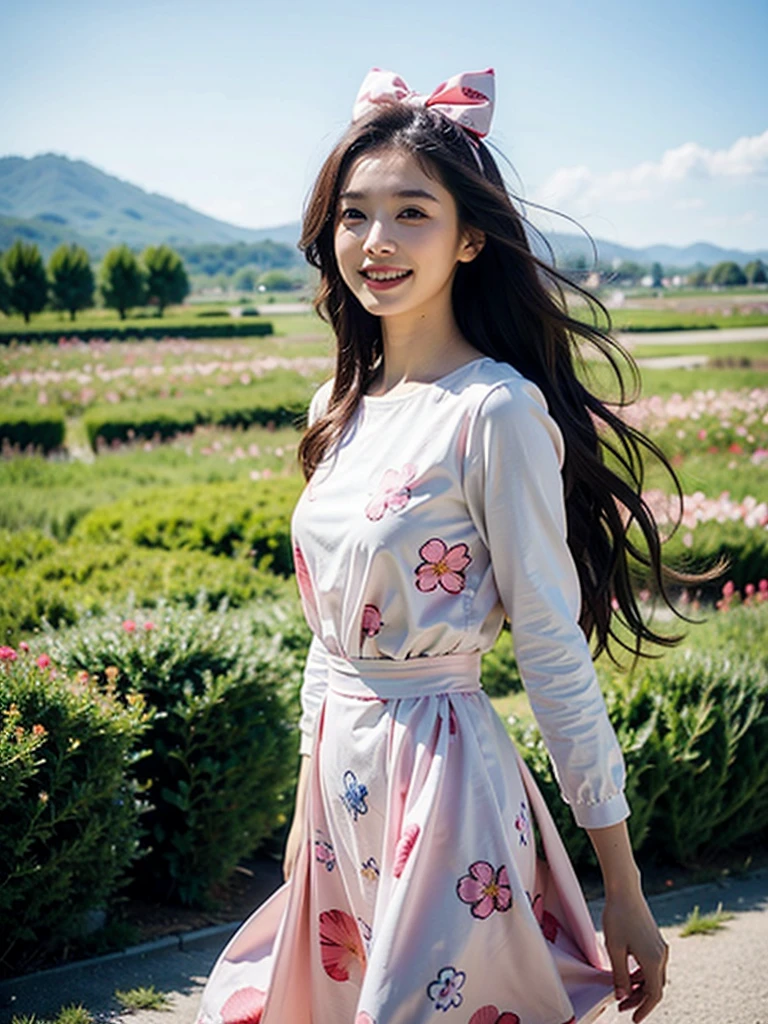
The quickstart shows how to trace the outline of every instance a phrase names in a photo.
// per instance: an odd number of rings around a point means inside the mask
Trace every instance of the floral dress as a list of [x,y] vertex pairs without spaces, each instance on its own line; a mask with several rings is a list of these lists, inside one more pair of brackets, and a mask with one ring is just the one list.
[[[304,836],[292,877],[246,920],[216,960],[201,1000],[197,1024],[579,1024],[594,1020],[612,998],[612,973],[572,866],[539,790],[479,683],[481,655],[493,646],[508,616],[521,676],[564,797],[581,827],[606,827],[628,817],[624,761],[598,685],[586,640],[578,625],[581,587],[567,542],[562,477],[563,439],[540,390],[508,364],[483,356],[434,381],[394,395],[364,396],[340,439],[321,462],[297,503],[292,520],[294,559],[303,609],[313,633],[302,689],[301,752],[311,756]],[[312,397],[310,424],[328,408],[330,380]]]

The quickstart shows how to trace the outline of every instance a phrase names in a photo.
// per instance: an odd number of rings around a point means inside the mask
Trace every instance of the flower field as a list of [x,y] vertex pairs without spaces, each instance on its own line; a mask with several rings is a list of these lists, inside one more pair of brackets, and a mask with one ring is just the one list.
[[[328,330],[310,315],[275,317],[275,334],[257,338],[78,341],[6,345],[0,352],[0,761],[15,766],[3,799],[21,825],[0,830],[0,846],[18,852],[19,826],[30,848],[43,836],[50,858],[40,865],[41,877],[56,876],[77,858],[56,823],[69,812],[70,777],[110,775],[108,800],[94,790],[86,815],[101,823],[67,894],[55,905],[25,888],[25,865],[18,859],[17,881],[6,889],[7,908],[31,907],[5,952],[0,946],[0,974],[40,962],[33,918],[55,938],[44,955],[77,938],[60,930],[114,893],[127,891],[141,899],[203,905],[237,858],[266,843],[281,851],[295,782],[299,687],[309,636],[294,576],[289,517],[304,482],[296,461],[303,420],[313,390],[333,372]],[[706,362],[689,369],[642,369],[642,397],[619,411],[628,423],[649,434],[672,462],[685,492],[681,510],[663,467],[649,460],[643,497],[669,539],[669,563],[701,569],[725,558],[730,568],[712,587],[679,594],[681,610],[707,620],[689,629],[682,651],[629,678],[602,659],[597,665],[614,722],[628,755],[634,845],[685,865],[720,849],[721,839],[698,824],[719,814],[734,836],[754,837],[767,827],[768,772],[745,754],[724,766],[717,788],[698,787],[686,775],[711,756],[712,737],[731,734],[747,753],[766,735],[768,563],[768,344],[753,344],[742,364],[720,369],[710,340]],[[546,788],[575,864],[589,864],[589,851],[561,805],[522,692],[509,635],[505,631],[484,660],[483,683],[503,718],[515,713],[509,730]],[[43,454],[19,446],[18,424],[37,415],[58,422],[60,439]],[[668,778],[691,787],[691,826],[675,830],[688,811],[670,795]],[[424,550],[419,586],[430,590],[440,552]],[[370,501],[370,518],[398,499],[397,482]],[[251,793],[248,828],[239,828],[240,790],[246,779]],[[655,597],[640,580],[637,595],[648,616],[655,615]],[[237,785],[231,784],[227,749],[239,741]],[[364,628],[373,636],[377,619],[367,605]],[[732,811],[736,791],[752,810]],[[119,859],[112,853],[116,833],[124,837]],[[73,744],[56,732],[64,720]],[[700,660],[703,649],[722,661]]]

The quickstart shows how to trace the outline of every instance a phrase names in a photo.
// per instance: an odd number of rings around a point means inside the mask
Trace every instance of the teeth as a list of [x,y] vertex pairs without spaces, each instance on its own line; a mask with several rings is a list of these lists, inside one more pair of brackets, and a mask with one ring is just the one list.
[[397,272],[378,272],[364,271],[365,276],[373,280],[381,281],[392,280],[406,276],[411,271]]

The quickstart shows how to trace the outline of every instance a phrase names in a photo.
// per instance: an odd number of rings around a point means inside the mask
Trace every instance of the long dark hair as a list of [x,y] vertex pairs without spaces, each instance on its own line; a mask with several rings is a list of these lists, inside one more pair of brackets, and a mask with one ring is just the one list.
[[[666,581],[691,583],[706,578],[677,572],[662,564],[660,534],[651,510],[642,498],[643,450],[659,459],[670,474],[682,506],[682,490],[674,470],[656,443],[616,415],[578,379],[574,368],[581,359],[576,340],[591,342],[607,360],[619,384],[621,406],[628,403],[621,363],[631,372],[635,394],[639,391],[639,370],[630,355],[610,334],[570,316],[563,288],[576,288],[593,310],[599,306],[610,324],[610,313],[596,297],[532,253],[524,225],[488,147],[480,142],[481,173],[464,129],[436,111],[392,103],[364,119],[352,123],[322,165],[307,204],[299,247],[321,276],[313,307],[320,317],[331,324],[337,340],[335,377],[327,411],[302,437],[297,454],[307,480],[331,444],[340,437],[366,389],[383,354],[380,319],[366,311],[344,283],[335,258],[334,241],[339,192],[353,162],[363,153],[394,146],[412,154],[428,176],[438,179],[456,200],[460,225],[476,227],[485,233],[485,244],[474,260],[458,263],[452,287],[453,314],[462,333],[481,353],[511,365],[540,388],[565,439],[564,486],[569,543],[583,591],[580,624],[588,639],[596,634],[595,657],[610,647],[609,639],[639,657],[646,641],[671,647],[683,637],[656,633],[644,620],[635,598],[631,579],[642,570],[664,602],[677,614]],[[609,468],[604,457],[609,451],[619,471]],[[616,612],[624,621],[624,629],[616,632]],[[631,646],[624,640],[627,628],[635,640]]]

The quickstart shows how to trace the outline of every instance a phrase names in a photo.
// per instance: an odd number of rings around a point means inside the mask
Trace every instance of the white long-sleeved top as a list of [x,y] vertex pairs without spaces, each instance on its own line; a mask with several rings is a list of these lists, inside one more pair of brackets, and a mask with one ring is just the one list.
[[[483,356],[439,379],[393,396],[364,396],[342,437],[321,462],[297,503],[292,520],[294,557],[304,612],[313,634],[302,685],[301,753],[311,753],[316,716],[325,692],[326,652],[352,658],[406,658],[491,649],[508,615],[521,677],[548,749],[561,792],[580,827],[605,827],[627,818],[624,759],[604,704],[586,639],[578,624],[581,596],[577,573],[567,542],[562,475],[565,442],[539,388],[507,364]],[[326,381],[313,396],[309,413],[310,425],[326,410],[333,381]]]

